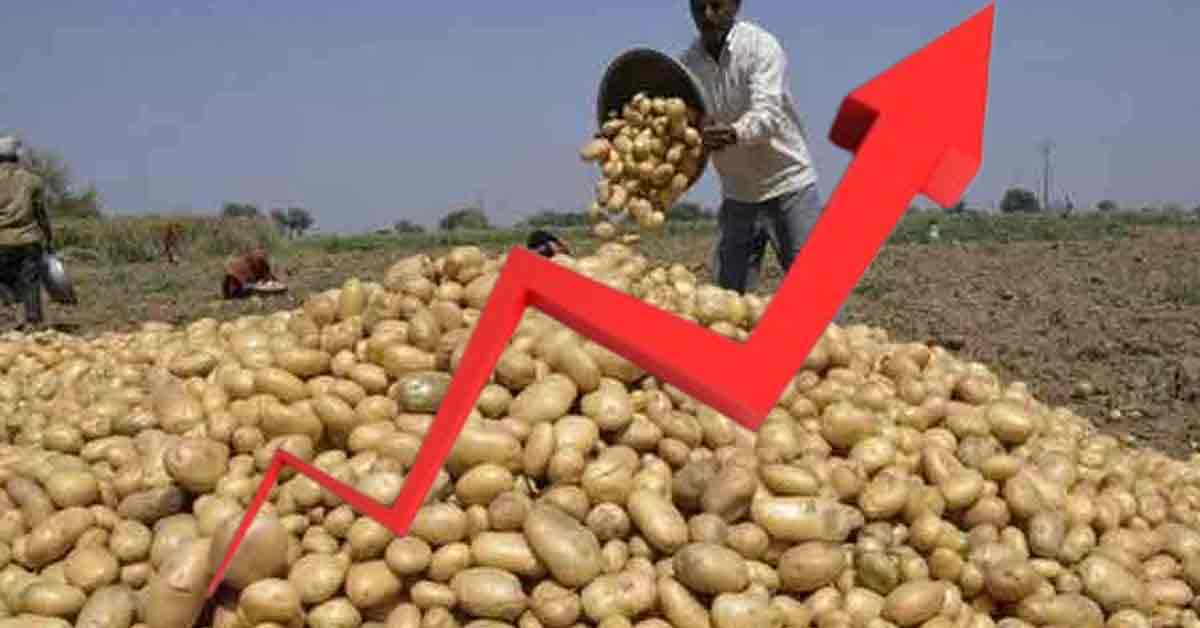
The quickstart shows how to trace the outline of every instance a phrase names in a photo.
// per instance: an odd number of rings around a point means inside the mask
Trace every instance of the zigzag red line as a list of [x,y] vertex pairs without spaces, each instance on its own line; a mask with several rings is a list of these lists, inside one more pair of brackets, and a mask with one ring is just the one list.
[[[845,148],[858,149],[825,211],[748,342],[737,342],[544,259],[520,247],[511,250],[457,370],[397,499],[388,508],[284,451],[277,451],[208,589],[213,595],[255,516],[265,502],[284,467],[294,468],[400,537],[406,534],[472,409],[527,307],[535,307],[586,337],[627,358],[648,372],[749,428],[756,430],[788,381],[801,366],[831,317],[880,249],[914,195],[924,184],[936,197],[949,198],[961,193],[979,165],[976,156],[923,140],[920,124],[946,123],[942,120],[878,119],[881,88],[869,84],[846,99],[831,135]],[[922,51],[905,62],[911,70],[914,58],[928,64],[918,76],[950,74],[977,61],[966,53],[990,50],[991,7],[942,39],[936,52]],[[956,114],[968,122],[957,130],[973,134],[976,113],[980,127],[986,94],[986,53],[982,82],[967,86],[968,105]],[[907,103],[911,86],[895,80],[885,85]],[[917,118],[923,109],[910,109],[903,113]]]

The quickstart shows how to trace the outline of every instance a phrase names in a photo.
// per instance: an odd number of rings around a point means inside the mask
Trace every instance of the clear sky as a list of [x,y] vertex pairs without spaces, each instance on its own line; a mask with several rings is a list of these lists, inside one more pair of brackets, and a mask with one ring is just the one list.
[[[383,227],[402,217],[430,225],[456,205],[481,200],[495,221],[504,225],[541,208],[581,209],[598,173],[577,158],[577,149],[591,133],[597,83],[609,60],[629,46],[648,45],[675,54],[695,36],[685,0],[537,0],[510,2],[147,0],[43,0],[7,6],[0,24],[0,130],[17,130],[29,143],[62,152],[80,180],[96,182],[111,212],[183,209],[211,212],[226,200],[254,202],[264,209],[289,202],[306,205],[326,232]],[[1099,200],[1200,203],[1200,184],[1195,176],[1200,128],[1200,3],[1195,0],[1000,0],[997,11],[984,165],[966,199],[975,205],[995,202],[1012,183],[1040,190],[1038,142],[1049,136],[1056,142],[1054,186],[1087,207]],[[743,0],[743,16],[771,29],[789,52],[791,86],[808,121],[825,194],[835,185],[849,157],[826,138],[839,102],[848,92],[985,6],[984,0],[853,1]],[[687,198],[711,206],[719,200],[712,170]],[[955,97],[952,88],[929,99]]]

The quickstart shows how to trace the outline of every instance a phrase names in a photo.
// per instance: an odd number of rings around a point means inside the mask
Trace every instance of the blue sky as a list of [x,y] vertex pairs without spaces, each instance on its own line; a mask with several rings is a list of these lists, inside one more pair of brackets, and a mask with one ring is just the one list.
[[[404,217],[429,225],[458,204],[481,200],[496,222],[509,223],[541,208],[581,208],[597,173],[576,156],[592,129],[596,85],[609,59],[630,46],[649,45],[674,54],[694,36],[685,0],[474,2],[156,1],[45,0],[9,8],[0,24],[0,130],[19,131],[29,143],[61,151],[81,180],[95,181],[112,212],[181,209],[212,211],[226,200],[249,201],[266,208],[291,202],[311,207],[324,231],[351,231],[382,227]],[[1196,155],[1199,132],[1200,3],[1194,0],[1094,1],[998,1],[984,165],[966,197],[978,205],[993,202],[1013,183],[1040,190],[1039,140],[1055,140],[1055,181],[1081,205],[1108,198],[1131,202],[1200,202]],[[791,86],[812,129],[813,150],[827,195],[850,158],[826,138],[836,109],[845,94],[983,7],[983,0],[851,1],[744,0],[743,15],[775,32],[790,55]],[[718,189],[711,169],[688,199],[715,205]]]

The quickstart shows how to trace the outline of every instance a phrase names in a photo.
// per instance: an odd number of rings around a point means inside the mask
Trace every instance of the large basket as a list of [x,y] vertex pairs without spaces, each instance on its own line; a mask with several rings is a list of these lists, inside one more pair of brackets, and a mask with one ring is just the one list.
[[[680,97],[692,108],[698,111],[702,120],[706,117],[711,108],[705,91],[694,74],[675,58],[651,48],[639,47],[623,52],[610,62],[601,80],[597,100],[596,119],[597,127],[602,126],[611,111],[617,111],[637,93],[643,92],[652,97]],[[689,182],[689,187],[702,177],[708,165],[708,155],[704,154],[695,178]]]

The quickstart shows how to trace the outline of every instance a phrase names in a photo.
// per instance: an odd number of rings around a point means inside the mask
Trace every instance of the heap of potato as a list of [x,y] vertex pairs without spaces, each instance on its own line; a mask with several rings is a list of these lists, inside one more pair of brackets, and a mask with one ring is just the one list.
[[[396,497],[503,262],[464,246],[443,257],[413,256],[397,262],[380,282],[349,280],[339,289],[314,295],[300,309],[224,322],[206,319],[180,327],[149,323],[141,332],[86,340],[53,334],[0,340],[0,628],[182,628],[584,628],[963,628],[1200,626],[1196,593],[1200,587],[1200,468],[1096,433],[1072,412],[1039,404],[1020,383],[1005,384],[980,364],[964,362],[941,348],[891,340],[879,328],[830,326],[755,435],[540,313],[529,311],[510,342],[409,535],[399,539],[302,476],[286,470],[211,603],[204,600],[207,583],[273,453],[282,447],[386,504]],[[595,256],[554,260],[732,337],[744,338],[768,303],[700,284],[682,266],[656,267],[621,244],[608,243]]]
[[583,161],[596,162],[603,176],[596,185],[595,198],[589,209],[589,216],[595,224],[592,231],[599,237],[610,240],[618,231],[612,220],[635,223],[643,229],[652,230],[664,225],[666,212],[683,195],[700,172],[703,159],[701,136],[697,128],[697,112],[678,97],[653,97],[640,91],[618,110],[611,111],[597,136],[579,150]]

